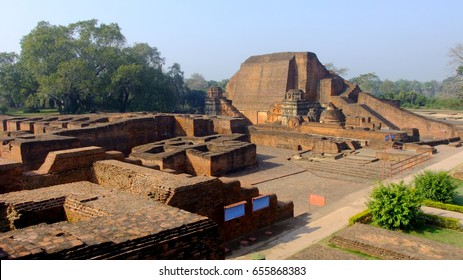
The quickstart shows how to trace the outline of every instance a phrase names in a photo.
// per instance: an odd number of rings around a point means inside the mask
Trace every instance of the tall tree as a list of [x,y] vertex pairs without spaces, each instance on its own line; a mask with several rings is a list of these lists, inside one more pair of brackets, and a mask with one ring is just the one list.
[[338,68],[332,63],[327,63],[324,65],[327,70],[334,73],[335,74],[341,76],[346,76],[349,71],[349,69],[347,68]]
[[[97,19],[96,20],[82,21],[65,26],[55,26],[45,22],[40,22],[34,30],[23,38],[22,43],[21,62],[27,72],[31,74],[32,79],[36,80],[39,87],[37,91],[40,95],[52,98],[58,105],[63,112],[76,112],[93,108],[93,101],[104,89],[110,82],[110,75],[116,70],[120,63],[119,59],[121,50],[125,43],[125,39],[117,24],[104,24],[98,25]],[[72,78],[72,84],[61,84],[69,74]],[[90,81],[80,81],[80,86],[77,77],[87,77]],[[76,65],[70,65],[70,60]],[[62,92],[68,90],[70,92]]]
[[125,49],[133,60],[133,63],[144,65],[147,67],[152,67],[156,69],[160,69],[164,65],[165,61],[156,47],[152,47],[145,43],[137,43],[130,48]]
[[395,83],[387,79],[380,83],[379,90],[381,92],[382,96],[386,98],[393,99],[394,95],[398,93]]
[[187,87],[191,90],[197,90],[206,91],[208,86],[208,83],[202,75],[198,73],[193,73],[190,78],[187,79],[186,82]]
[[350,81],[359,85],[360,88],[364,91],[378,96],[380,93],[379,89],[380,87],[381,81],[378,76],[374,73],[366,73],[368,74],[363,74],[353,78]]
[[217,85],[223,89],[223,91],[225,91],[229,81],[229,79],[223,79],[220,81],[218,81]]
[[113,85],[117,93],[119,106],[119,112],[125,112],[130,104],[135,98],[137,94],[142,91],[141,88],[143,84],[143,80],[142,75],[143,71],[141,65],[131,64],[129,65],[121,65],[115,72],[111,77]]
[[455,66],[456,69],[462,69],[459,67],[463,67],[463,43],[459,43],[454,47],[449,50],[449,56],[451,60],[450,63]]
[[15,53],[8,53],[4,52],[0,54],[0,96],[6,103],[5,105],[16,107],[19,106],[24,99],[20,94],[20,83],[21,77],[18,64],[19,56]]
[[173,64],[173,65],[168,68],[168,72],[167,74],[170,78],[172,82],[172,87],[173,85],[175,95],[177,96],[180,101],[182,108],[185,108],[185,103],[186,89],[184,79],[184,73],[181,69],[181,68],[180,64],[176,63]]
[[97,82],[94,72],[88,66],[84,59],[79,58],[60,63],[57,71],[41,79],[41,83],[39,92],[41,96],[50,96],[56,103],[60,112],[67,113],[80,113],[94,110],[93,100],[94,96],[93,91]]
[[448,81],[449,83],[447,88],[451,93],[453,95],[457,97],[458,99],[463,100],[463,43],[458,43],[455,47],[451,48],[449,52],[449,56],[451,60],[450,63],[455,69],[455,74],[454,78]]

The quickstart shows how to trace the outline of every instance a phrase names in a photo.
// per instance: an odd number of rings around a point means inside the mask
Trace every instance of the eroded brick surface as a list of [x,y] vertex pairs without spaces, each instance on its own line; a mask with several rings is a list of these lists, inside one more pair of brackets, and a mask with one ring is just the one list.
[[[14,192],[0,196],[0,203],[16,211],[16,223],[26,217],[28,213],[53,209],[66,212],[73,212],[71,222],[65,220],[49,224],[39,223],[41,218],[46,222],[47,217],[36,216],[34,221],[39,224],[6,232],[0,234],[0,247],[2,251],[2,259],[16,259],[20,258],[35,259],[125,259],[133,258],[148,259],[219,259],[224,257],[219,247],[218,226],[207,218],[158,203],[150,199],[128,193],[104,188],[89,182],[76,182],[76,183],[60,185],[29,191]],[[10,210],[9,217],[1,216],[2,220],[13,218]]]

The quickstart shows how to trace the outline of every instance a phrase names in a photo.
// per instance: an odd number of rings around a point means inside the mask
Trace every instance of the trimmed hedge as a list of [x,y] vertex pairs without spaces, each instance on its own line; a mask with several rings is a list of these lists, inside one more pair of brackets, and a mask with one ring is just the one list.
[[[460,223],[459,219],[448,217],[444,217],[430,214],[422,213],[420,216],[426,224],[432,225],[440,227],[445,228],[462,231],[463,229]],[[360,223],[367,224],[371,223],[372,219],[372,215],[368,209],[365,210],[349,218],[349,225],[352,225],[356,223]],[[431,201],[429,202],[438,203]],[[433,205],[429,207],[434,207]],[[451,205],[454,206],[456,205]]]
[[371,222],[372,218],[372,216],[369,210],[367,209],[349,218],[349,225],[352,225],[358,222],[360,223],[367,224]]
[[429,200],[424,200],[423,202],[422,200],[422,205],[425,206],[441,209],[451,211],[462,213],[463,213],[463,206],[452,204],[448,204],[440,202]]
[[423,213],[422,216],[426,224],[434,225],[440,227],[461,231],[462,229],[461,225],[460,224],[460,220],[456,219],[457,218],[444,217],[428,214]]

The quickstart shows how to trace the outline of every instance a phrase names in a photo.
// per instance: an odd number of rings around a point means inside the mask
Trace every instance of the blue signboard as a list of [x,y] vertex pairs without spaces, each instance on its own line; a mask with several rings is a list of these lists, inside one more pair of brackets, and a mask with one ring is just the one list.
[[241,217],[245,215],[245,202],[243,203],[232,206],[227,206],[224,208],[225,214],[225,221],[229,221],[233,219]]
[[262,196],[254,198],[253,199],[253,211],[256,211],[269,207],[269,197],[268,195],[266,196]]

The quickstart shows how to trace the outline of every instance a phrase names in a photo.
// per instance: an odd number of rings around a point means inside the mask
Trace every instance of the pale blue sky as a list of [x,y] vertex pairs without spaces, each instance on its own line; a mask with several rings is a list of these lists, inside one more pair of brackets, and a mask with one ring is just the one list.
[[166,68],[175,62],[179,63],[187,78],[194,72],[200,73],[208,80],[219,80],[231,77],[239,68],[241,63],[249,56],[284,51],[314,51],[322,63],[333,63],[338,67],[350,68],[347,78],[374,71],[381,79],[442,80],[454,73],[449,66],[448,50],[458,43],[463,43],[463,0],[432,0],[410,1],[403,0],[359,1],[336,0],[320,1],[298,1],[294,0],[276,1],[245,1],[239,0],[217,1],[184,1],[180,0],[160,1],[138,0],[127,1],[87,0],[0,0],[0,52],[20,51],[20,39],[31,31],[39,21],[44,20],[56,25],[67,25],[74,22],[96,18],[102,23],[118,23],[129,44],[136,42],[146,42],[158,48],[162,56],[166,58]]

